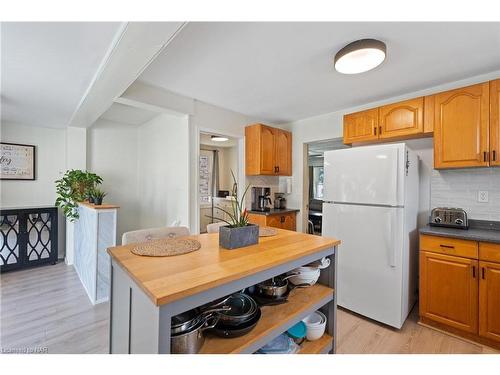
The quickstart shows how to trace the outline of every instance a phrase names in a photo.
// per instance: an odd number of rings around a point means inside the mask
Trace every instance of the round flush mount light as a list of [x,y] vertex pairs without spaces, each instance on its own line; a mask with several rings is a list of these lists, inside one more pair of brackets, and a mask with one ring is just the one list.
[[214,135],[212,135],[211,138],[212,141],[217,142],[224,142],[230,140],[226,137]]
[[341,73],[346,74],[356,74],[368,71],[378,66],[385,60],[386,54],[386,44],[380,41],[373,39],[363,39],[352,42],[344,47],[335,55],[334,64],[336,70]]

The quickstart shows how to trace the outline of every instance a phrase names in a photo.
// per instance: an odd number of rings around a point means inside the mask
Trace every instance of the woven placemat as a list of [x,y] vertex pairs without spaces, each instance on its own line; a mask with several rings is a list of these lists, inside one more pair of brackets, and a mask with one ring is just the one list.
[[187,239],[180,238],[176,239],[162,239],[135,245],[131,250],[132,253],[137,255],[157,257],[172,256],[189,253],[200,249],[201,245],[199,241],[192,239]]
[[265,237],[277,235],[278,231],[275,229],[268,227],[259,227],[259,237]]

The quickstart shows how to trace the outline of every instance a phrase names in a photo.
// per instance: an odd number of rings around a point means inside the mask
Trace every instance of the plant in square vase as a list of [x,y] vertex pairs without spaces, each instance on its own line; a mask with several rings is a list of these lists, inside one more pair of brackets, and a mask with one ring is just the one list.
[[227,218],[222,218],[212,217],[215,219],[225,222],[227,225],[219,227],[219,245],[224,248],[229,249],[235,249],[252,245],[257,244],[259,239],[259,228],[257,225],[249,223],[249,216],[245,207],[244,209],[245,196],[249,187],[248,185],[240,199],[238,199],[238,185],[233,171],[231,171],[234,184],[233,185],[233,193],[232,206],[230,211],[220,208],[219,209],[227,215]]

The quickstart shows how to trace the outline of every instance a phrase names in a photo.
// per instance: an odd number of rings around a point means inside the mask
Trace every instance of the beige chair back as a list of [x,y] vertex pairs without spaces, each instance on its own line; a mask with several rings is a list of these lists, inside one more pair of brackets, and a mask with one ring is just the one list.
[[207,227],[207,233],[218,233],[219,231],[219,227],[226,225],[228,224],[224,222],[218,222],[216,223],[208,224]]
[[127,232],[123,234],[122,239],[122,245],[126,245],[132,243],[137,243],[144,242],[166,238],[176,238],[180,237],[189,236],[189,229],[186,227],[179,226],[177,227],[170,227],[154,228],[132,231]]

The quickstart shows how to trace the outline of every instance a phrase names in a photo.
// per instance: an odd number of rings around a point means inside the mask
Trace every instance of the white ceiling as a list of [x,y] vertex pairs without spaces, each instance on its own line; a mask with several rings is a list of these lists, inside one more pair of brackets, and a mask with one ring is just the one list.
[[139,108],[117,103],[113,103],[107,111],[101,115],[101,119],[117,122],[129,125],[140,125],[150,120],[158,115],[159,113]]
[[65,127],[69,122],[106,55],[121,24],[105,22],[83,22],[61,23],[54,22],[40,23],[30,22],[26,23],[1,23],[1,93],[2,121],[45,127]]
[[[301,23],[203,23],[188,24],[138,79],[146,83],[162,87],[171,91],[245,114],[249,116],[275,122],[291,121],[391,97],[500,69],[500,23]],[[332,64],[334,54],[347,43],[362,38],[377,38],[387,43],[387,59],[381,66],[367,73],[356,75],[342,75],[334,71]]]

